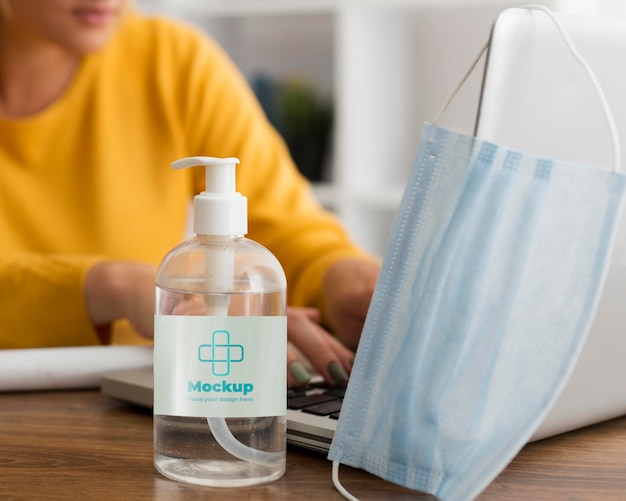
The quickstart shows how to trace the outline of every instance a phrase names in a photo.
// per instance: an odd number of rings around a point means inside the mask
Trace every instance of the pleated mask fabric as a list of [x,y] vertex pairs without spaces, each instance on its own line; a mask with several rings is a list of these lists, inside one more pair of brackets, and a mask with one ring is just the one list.
[[397,214],[379,280],[370,307],[329,457],[336,462],[360,468],[397,484],[434,495],[445,501],[473,499],[495,478],[534,433],[567,380],[583,344],[599,298],[624,197],[625,174],[603,168],[539,158],[438,126],[426,123],[412,172]]

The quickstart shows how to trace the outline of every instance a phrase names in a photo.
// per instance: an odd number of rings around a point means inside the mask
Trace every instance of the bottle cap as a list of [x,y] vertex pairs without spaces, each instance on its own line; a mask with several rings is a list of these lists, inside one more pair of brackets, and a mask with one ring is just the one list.
[[170,163],[174,169],[179,169],[203,165],[205,169],[206,190],[194,197],[194,216],[193,231],[200,235],[244,235],[248,232],[247,221],[247,198],[235,191],[235,166],[239,163],[239,159],[233,157],[223,158],[197,156],[184,158]]

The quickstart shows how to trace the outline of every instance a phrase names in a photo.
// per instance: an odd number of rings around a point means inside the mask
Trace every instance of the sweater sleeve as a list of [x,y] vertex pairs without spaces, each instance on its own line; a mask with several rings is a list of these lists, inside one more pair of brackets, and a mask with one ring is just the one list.
[[46,255],[25,253],[0,254],[0,302],[0,345],[4,348],[23,348],[35,346],[58,346],[91,345],[100,343],[98,336],[91,324],[86,312],[83,290],[83,284],[87,269],[100,259],[93,256]]
[[[324,270],[331,264],[344,257],[363,257],[367,254],[351,241],[346,231],[335,216],[322,208],[313,196],[310,185],[297,169],[283,140],[267,120],[250,87],[230,59],[210,40],[199,35],[195,45],[185,56],[176,58],[180,62],[179,75],[185,75],[183,86],[177,89],[181,116],[188,143],[188,150],[204,155],[222,157],[237,156],[241,162],[237,169],[237,189],[248,198],[249,214],[249,237],[269,248],[278,258],[286,272],[288,284],[288,304],[299,306],[321,306],[321,281]],[[202,190],[202,173],[199,168],[196,187]]]

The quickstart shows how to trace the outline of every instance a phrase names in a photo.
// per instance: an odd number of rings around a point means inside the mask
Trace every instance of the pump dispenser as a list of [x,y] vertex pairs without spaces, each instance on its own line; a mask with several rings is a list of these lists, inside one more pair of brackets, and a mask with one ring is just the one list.
[[184,482],[221,487],[254,485],[279,479],[285,471],[286,397],[286,279],[278,260],[264,247],[244,236],[247,232],[247,199],[235,190],[235,167],[240,161],[235,158],[190,157],[171,163],[175,170],[200,165],[206,167],[206,190],[194,198],[194,237],[180,244],[166,255],[157,273],[154,362],[154,430],[155,468],[165,476]]
[[172,163],[173,169],[181,169],[201,165],[205,165],[205,180],[206,190],[194,197],[194,219],[193,232],[200,235],[245,235],[247,231],[247,199],[235,190],[236,177],[235,172],[235,167],[240,161],[236,158],[191,157],[178,160]]

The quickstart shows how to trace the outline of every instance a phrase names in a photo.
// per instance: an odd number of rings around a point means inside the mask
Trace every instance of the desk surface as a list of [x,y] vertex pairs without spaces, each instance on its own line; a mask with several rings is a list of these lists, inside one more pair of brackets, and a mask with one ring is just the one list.
[[[77,499],[96,500],[133,499],[185,500],[208,499],[298,500],[323,499],[328,501],[344,499],[334,490],[331,479],[331,465],[324,456],[295,448],[288,448],[286,475],[270,485],[231,490],[190,486],[168,480],[157,473],[152,466],[152,421],[150,413],[92,391],[71,392],[11,393],[0,394],[0,499]],[[573,499],[580,500],[626,499],[626,417],[528,445],[478,499],[483,500]],[[340,476],[345,486],[361,499],[413,499],[434,500],[433,496],[421,495],[385,482],[365,472],[342,466]]]

